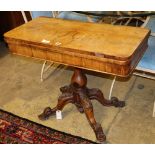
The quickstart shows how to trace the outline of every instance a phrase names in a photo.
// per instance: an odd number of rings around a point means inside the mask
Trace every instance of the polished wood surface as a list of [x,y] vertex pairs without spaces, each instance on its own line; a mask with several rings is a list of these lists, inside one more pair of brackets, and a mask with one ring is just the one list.
[[133,70],[142,56],[145,51],[147,47],[147,42],[150,31],[144,28],[131,27],[127,26],[115,26],[108,24],[102,24],[73,21],[58,19],[41,17],[36,19],[35,19],[30,22],[8,32],[4,35],[5,39],[8,43],[11,51],[14,53],[21,55],[38,58],[78,67],[111,74],[115,74],[121,76],[126,76],[130,74]]

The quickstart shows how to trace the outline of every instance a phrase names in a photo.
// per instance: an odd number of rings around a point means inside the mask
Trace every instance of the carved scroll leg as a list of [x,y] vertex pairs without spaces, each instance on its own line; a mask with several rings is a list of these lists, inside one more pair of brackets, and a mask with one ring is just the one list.
[[77,109],[80,113],[84,113],[84,110],[80,103],[79,102],[75,103],[77,102],[74,103]]
[[87,96],[82,94],[81,96],[80,94],[81,103],[83,107],[85,114],[89,122],[89,123],[94,131],[97,139],[99,142],[104,142],[106,139],[106,137],[103,132],[101,125],[98,123],[96,121],[94,117],[93,107],[91,102]]
[[123,101],[119,101],[116,97],[112,97],[111,100],[109,100],[105,99],[103,94],[101,90],[94,88],[92,89],[88,89],[88,95],[90,99],[95,99],[101,103],[102,105],[107,106],[123,107],[125,106],[125,102]]
[[44,108],[46,109],[42,112],[44,113],[42,113],[38,116],[40,120],[45,120],[49,118],[50,116],[55,115],[57,110],[63,110],[63,109],[65,106],[66,105],[69,103],[72,103],[73,102],[73,98],[74,98],[72,94],[68,93],[64,93],[59,97],[57,106],[52,109],[50,107]]

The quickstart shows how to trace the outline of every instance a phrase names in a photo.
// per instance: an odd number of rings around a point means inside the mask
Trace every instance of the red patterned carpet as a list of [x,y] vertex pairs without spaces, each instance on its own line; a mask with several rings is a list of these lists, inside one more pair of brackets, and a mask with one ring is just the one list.
[[2,110],[0,110],[0,143],[3,144],[89,144],[96,143],[89,140],[81,138],[82,137],[75,136],[62,132],[47,127],[28,120],[20,117],[16,116],[15,115]]

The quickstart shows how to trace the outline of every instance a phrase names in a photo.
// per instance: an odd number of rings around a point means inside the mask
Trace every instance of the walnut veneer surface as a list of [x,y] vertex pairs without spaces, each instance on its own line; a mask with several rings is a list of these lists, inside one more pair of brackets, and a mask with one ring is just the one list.
[[56,62],[72,66],[110,74],[114,74],[120,76],[127,76],[132,72],[143,55],[147,47],[147,43],[150,32],[151,31],[145,28],[141,28],[125,26],[115,26],[108,24],[87,23],[87,22],[74,21],[59,19],[43,17],[39,17],[4,34],[5,39],[9,46],[11,52],[20,55],[38,58]]

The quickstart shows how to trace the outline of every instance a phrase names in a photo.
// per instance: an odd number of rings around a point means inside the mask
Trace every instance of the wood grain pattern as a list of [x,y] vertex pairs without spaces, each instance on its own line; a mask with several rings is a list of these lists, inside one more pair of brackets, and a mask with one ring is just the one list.
[[23,25],[8,32],[4,36],[6,41],[9,45],[10,50],[14,53],[20,55],[38,58],[56,62],[68,65],[106,73],[119,75],[120,76],[126,76],[130,74],[134,69],[136,65],[139,61],[145,51],[147,47],[147,43],[150,32],[148,29],[132,27],[124,26],[115,26],[107,24],[100,24],[66,20],[49,18],[44,17],[40,17],[29,22]]

